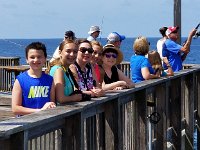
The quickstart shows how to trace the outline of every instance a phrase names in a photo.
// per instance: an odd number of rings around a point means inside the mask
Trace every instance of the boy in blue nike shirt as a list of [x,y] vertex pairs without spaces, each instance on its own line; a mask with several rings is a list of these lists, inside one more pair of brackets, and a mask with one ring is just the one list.
[[12,110],[15,115],[24,115],[36,112],[47,109],[56,107],[55,103],[55,89],[52,77],[42,72],[42,68],[44,65],[46,61],[47,56],[46,49],[45,45],[39,42],[33,42],[27,46],[25,50],[26,52],[26,60],[29,65],[30,65],[30,69],[24,72],[17,76],[16,80],[15,80],[12,92]]

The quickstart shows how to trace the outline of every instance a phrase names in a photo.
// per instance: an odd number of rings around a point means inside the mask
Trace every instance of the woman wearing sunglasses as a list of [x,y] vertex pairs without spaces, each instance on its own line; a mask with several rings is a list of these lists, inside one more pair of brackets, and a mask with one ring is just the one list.
[[80,90],[84,93],[89,95],[92,97],[99,97],[104,95],[104,91],[102,90],[94,72],[94,68],[90,65],[90,63],[92,56],[93,51],[91,43],[87,40],[83,39],[78,41],[79,46],[78,51],[76,62],[74,64],[70,65],[70,68],[79,86]]
[[102,88],[105,90],[120,90],[128,88],[132,88],[135,87],[134,83],[120,70],[115,66],[121,63],[123,59],[123,55],[121,51],[113,45],[112,44],[108,44],[104,46],[102,56],[103,54],[102,62],[103,60],[103,64],[102,65],[105,72],[103,84],[102,82]]

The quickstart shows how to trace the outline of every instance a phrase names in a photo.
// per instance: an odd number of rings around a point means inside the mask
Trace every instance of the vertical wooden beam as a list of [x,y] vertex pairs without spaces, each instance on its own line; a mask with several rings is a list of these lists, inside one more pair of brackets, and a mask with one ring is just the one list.
[[137,92],[136,92],[135,96],[136,104],[136,109],[135,107],[136,111],[135,110],[136,114],[136,125],[135,125],[137,130],[136,133],[136,137],[135,135],[136,139],[136,148],[134,149],[138,150],[140,150],[138,149],[143,150],[147,149],[147,109],[146,94],[146,90],[141,90]]
[[186,76],[183,76],[181,79],[181,91],[182,99],[181,97],[182,115],[181,114],[182,121],[182,145],[181,149],[193,149],[193,141],[194,123],[194,91],[195,81],[194,83],[195,78],[194,74],[190,74]]
[[170,96],[170,104],[169,109],[171,110],[170,115],[170,124],[174,132],[174,133],[170,140],[175,147],[177,149],[181,148],[181,103],[181,81],[179,77],[178,79],[174,79],[171,83]]
[[121,128],[119,126],[119,118],[121,122],[121,119],[119,117],[120,108],[119,107],[118,100],[115,99],[106,105],[105,106],[105,149],[108,150],[113,150],[120,149],[119,147],[121,146],[118,144],[122,142],[119,142],[119,130],[117,129]]
[[179,30],[178,35],[179,33],[179,38],[177,42],[180,44],[181,42],[181,0],[174,0],[174,26],[179,26]]
[[77,149],[75,150],[80,150],[84,149],[84,144],[83,139],[84,139],[83,135],[84,135],[83,127],[83,123],[82,114],[81,113],[77,113],[79,114],[70,117],[66,119],[66,123],[64,128],[62,130],[62,150],[69,149],[67,150],[72,150]]
[[166,89],[168,88],[166,84],[162,84],[159,86],[157,86],[155,91],[156,93],[156,100],[157,112],[161,115],[161,119],[159,123],[158,123],[156,127],[157,127],[155,131],[157,141],[156,142],[156,149],[160,150],[163,149],[161,150],[166,150],[167,146],[166,134],[167,128],[168,127],[167,124],[167,115],[165,111],[166,109],[166,103],[168,102],[166,98],[168,93],[166,93],[167,90]]

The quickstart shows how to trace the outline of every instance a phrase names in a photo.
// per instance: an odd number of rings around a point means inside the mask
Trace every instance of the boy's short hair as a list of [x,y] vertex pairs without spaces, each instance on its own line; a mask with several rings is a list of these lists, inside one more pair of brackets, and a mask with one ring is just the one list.
[[47,57],[46,47],[43,43],[39,42],[33,42],[30,44],[25,48],[26,58],[28,58],[28,53],[30,49],[41,50],[44,52],[44,55],[46,59]]

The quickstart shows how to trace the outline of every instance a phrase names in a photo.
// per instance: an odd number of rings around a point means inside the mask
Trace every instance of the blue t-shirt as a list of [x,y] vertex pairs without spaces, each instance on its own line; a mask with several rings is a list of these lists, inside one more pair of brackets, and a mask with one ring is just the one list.
[[145,80],[142,75],[141,69],[147,67],[149,70],[150,74],[154,74],[154,70],[146,57],[142,55],[133,55],[131,58],[130,62],[132,81],[135,83],[141,82],[141,81]]
[[[182,47],[182,46],[176,43],[170,39],[167,39],[163,45],[163,57],[167,57],[168,60],[171,66],[173,71],[175,72],[181,70],[182,70],[182,65],[181,54],[180,50]],[[164,66],[164,69],[166,69],[166,66]]]
[[50,98],[51,88],[53,81],[53,77],[49,76],[51,75],[46,74],[43,72],[40,78],[34,78],[30,76],[29,76],[27,71],[24,72],[17,76],[17,80],[18,80],[22,90],[22,106],[24,107],[38,109],[42,108],[45,104],[46,102],[50,102]]
[[[69,77],[67,76],[65,71],[63,69],[64,79],[64,83],[65,81],[64,86],[64,94],[65,96],[69,96],[74,90],[74,86],[75,88],[73,80],[71,78],[69,73],[68,72]],[[52,76],[54,76],[55,72],[58,68],[63,68],[60,66],[56,65],[52,67],[49,74]]]

